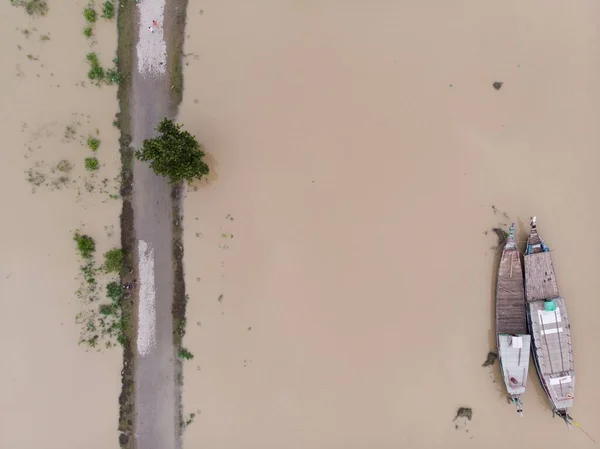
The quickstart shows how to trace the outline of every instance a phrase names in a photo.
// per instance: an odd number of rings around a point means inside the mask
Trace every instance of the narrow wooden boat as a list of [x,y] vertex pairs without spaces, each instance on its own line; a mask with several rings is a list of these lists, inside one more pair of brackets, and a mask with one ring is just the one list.
[[533,340],[533,358],[538,376],[546,393],[554,415],[558,415],[570,426],[573,421],[567,410],[573,406],[575,378],[570,327],[564,298],[559,295],[551,254],[547,246],[537,232],[536,217],[533,217],[525,255],[525,279],[528,320]]
[[517,407],[517,411],[522,417],[522,407],[521,396],[525,391],[528,372],[530,353],[530,336],[527,330],[527,318],[523,274],[523,270],[520,253],[514,239],[514,222],[511,227],[503,249],[497,275],[496,294],[496,337],[501,370],[508,394],[508,400]]

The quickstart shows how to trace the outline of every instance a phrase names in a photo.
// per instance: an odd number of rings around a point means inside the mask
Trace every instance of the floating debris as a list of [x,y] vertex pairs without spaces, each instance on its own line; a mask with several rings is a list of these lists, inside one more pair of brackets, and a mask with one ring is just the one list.
[[497,90],[500,90],[501,86],[502,88],[503,82],[499,82],[497,81],[493,83],[493,87]]
[[500,211],[495,205],[492,205],[492,209],[495,215],[501,214],[504,218],[509,219],[508,213]]
[[480,366],[484,367],[491,366],[494,364],[498,357],[498,355],[496,352],[490,351],[487,356],[487,358],[483,364]]
[[492,231],[497,234],[498,240],[498,244],[499,246],[503,245],[506,240],[507,240],[508,234],[504,229],[498,228],[493,228]]
[[471,421],[472,419],[472,409],[468,407],[460,407],[457,411],[457,413],[453,421],[455,421],[460,417],[466,418],[467,420]]

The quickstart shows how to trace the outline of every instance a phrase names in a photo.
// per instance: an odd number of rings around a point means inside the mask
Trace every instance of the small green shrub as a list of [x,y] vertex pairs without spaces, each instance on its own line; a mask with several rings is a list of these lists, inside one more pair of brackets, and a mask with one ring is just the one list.
[[89,138],[88,136],[87,143],[88,147],[93,151],[97,151],[97,148],[98,150],[100,144],[100,140],[91,136]]
[[189,360],[193,359],[193,354],[187,350],[188,349],[181,347],[178,352],[178,356],[180,359]]
[[95,250],[95,244],[94,239],[87,235],[82,235],[77,232],[74,235],[73,239],[76,243],[79,254],[84,258],[91,258]]
[[88,77],[90,80],[99,81],[103,80],[105,76],[105,73],[103,68],[99,66],[92,66],[88,72]]
[[90,65],[90,69],[88,72],[88,78],[95,81],[100,82],[104,80],[105,76],[105,71],[101,66],[97,54],[93,52],[87,54],[86,58]]
[[93,30],[91,26],[86,26],[83,31],[84,36],[88,38],[92,37],[93,33]]
[[114,69],[108,69],[105,74],[105,82],[108,84],[119,84],[120,82],[120,75],[117,69],[113,68]]
[[86,21],[90,23],[94,23],[97,19],[97,14],[95,10],[91,4],[84,9],[83,14]]
[[107,284],[107,297],[114,303],[119,303],[122,299],[124,291],[122,286],[118,283],[114,281]]
[[88,53],[86,56],[87,61],[92,65],[99,65],[99,61],[96,53],[94,52],[90,52],[92,53]]
[[99,166],[99,163],[97,158],[85,158],[84,163],[86,170],[90,171],[94,171],[98,170]]
[[108,251],[104,254],[104,268],[107,273],[119,273],[122,267],[123,259],[124,258],[123,253],[121,249],[116,248]]
[[108,0],[104,2],[102,7],[103,11],[102,17],[106,19],[112,19],[114,16],[114,5],[112,1]]
[[[83,275],[85,281],[90,289],[95,290],[96,278],[95,276],[97,271],[92,260],[88,260],[88,262],[80,267],[80,270]],[[94,245],[94,251],[95,249],[95,243]]]
[[103,304],[99,306],[99,313],[102,315],[107,316],[116,314],[116,313],[118,309],[114,304]]

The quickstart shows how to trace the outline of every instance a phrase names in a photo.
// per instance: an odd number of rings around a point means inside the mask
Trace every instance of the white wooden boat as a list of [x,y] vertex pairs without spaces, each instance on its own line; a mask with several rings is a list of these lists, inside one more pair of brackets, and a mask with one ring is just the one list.
[[517,412],[522,416],[522,405],[521,396],[525,391],[528,373],[530,354],[531,339],[527,329],[527,315],[521,254],[514,240],[514,222],[511,227],[503,249],[497,275],[496,294],[496,337],[501,371],[508,394],[508,400],[517,407]]
[[567,411],[573,405],[574,395],[575,377],[570,327],[564,298],[559,295],[551,254],[537,231],[536,217],[533,217],[525,255],[525,280],[529,327],[533,338],[533,358],[538,376],[547,395],[553,413],[561,417],[570,426],[574,421]]

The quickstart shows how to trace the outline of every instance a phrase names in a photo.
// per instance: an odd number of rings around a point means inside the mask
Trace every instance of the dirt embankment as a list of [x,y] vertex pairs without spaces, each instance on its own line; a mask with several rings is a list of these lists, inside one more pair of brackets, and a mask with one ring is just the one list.
[[[134,34],[133,30],[134,2],[122,0],[119,4],[118,23],[118,46],[117,55],[121,79],[118,92],[120,111],[117,119],[121,133],[120,142],[120,153],[122,166],[121,177],[121,194],[123,202],[121,217],[121,244],[124,255],[122,282],[130,282],[134,280],[135,254],[135,231],[133,225],[132,191],[133,185],[133,150],[131,146],[131,133],[130,100],[134,52]],[[130,449],[134,447],[134,416],[135,412],[134,395],[134,387],[135,337],[134,298],[130,291],[126,291],[122,303],[122,315],[126,324],[124,328],[122,382],[122,389],[119,399],[120,411],[119,416],[120,446],[124,449]]]

